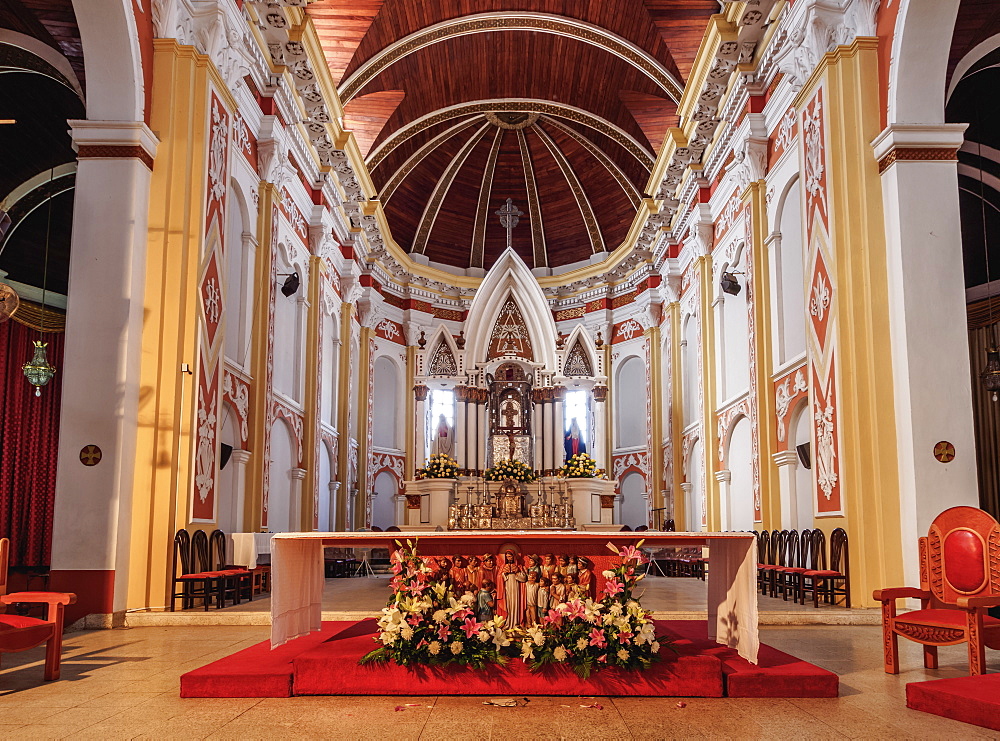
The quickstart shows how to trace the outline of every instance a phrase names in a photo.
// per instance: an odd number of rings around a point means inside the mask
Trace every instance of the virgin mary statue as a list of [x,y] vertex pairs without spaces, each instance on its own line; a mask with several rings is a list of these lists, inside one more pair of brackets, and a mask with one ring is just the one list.
[[565,454],[566,460],[579,453],[587,453],[587,447],[580,427],[575,416],[571,421],[570,429],[566,432],[564,440]]

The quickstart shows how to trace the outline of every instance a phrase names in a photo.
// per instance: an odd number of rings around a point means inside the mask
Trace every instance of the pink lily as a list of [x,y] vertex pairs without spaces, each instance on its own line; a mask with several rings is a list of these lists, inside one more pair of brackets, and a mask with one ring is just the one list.
[[613,579],[608,579],[605,584],[604,591],[608,596],[612,597],[623,591],[623,587],[621,583]]
[[606,662],[607,658],[605,653],[604,655],[599,656],[597,660],[602,663]]
[[624,546],[619,553],[623,562],[634,559],[638,565],[645,562],[644,557],[636,546]]
[[547,614],[543,618],[543,622],[553,625],[557,626],[561,624],[562,620],[562,614],[558,611],[553,609],[549,609]]
[[437,634],[441,641],[447,641],[450,632],[450,628],[449,624],[445,623],[440,625],[437,631]]
[[424,586],[414,583],[405,586],[403,591],[407,591],[412,594],[417,595],[421,594],[424,590]]
[[463,608],[463,609],[456,611],[453,616],[453,620],[461,620],[467,618],[473,614],[473,611],[469,608]]
[[617,638],[619,642],[625,645],[629,644],[634,636],[634,633],[627,631],[618,631]]
[[419,625],[423,622],[423,617],[418,614],[407,618],[406,622],[412,626],[415,627]]
[[607,645],[604,634],[601,630],[594,628],[590,634],[589,646],[594,646],[599,648],[604,647]]
[[464,625],[460,628],[466,632],[467,639],[470,639],[478,633],[482,627],[482,623],[477,622],[474,618],[470,617],[465,619]]
[[585,614],[585,607],[582,601],[577,598],[566,603],[566,615],[567,619],[573,619],[579,617],[583,617]]

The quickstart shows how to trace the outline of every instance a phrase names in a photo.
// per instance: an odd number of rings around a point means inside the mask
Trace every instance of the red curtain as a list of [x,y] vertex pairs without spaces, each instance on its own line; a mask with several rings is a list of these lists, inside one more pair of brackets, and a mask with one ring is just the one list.
[[12,320],[0,324],[0,536],[11,540],[11,566],[46,567],[50,564],[61,389],[61,375],[64,338],[63,333],[45,333],[41,340],[48,342],[47,358],[57,369],[56,375],[36,398],[34,388],[23,375],[22,366],[33,354],[32,341],[40,338],[38,332]]

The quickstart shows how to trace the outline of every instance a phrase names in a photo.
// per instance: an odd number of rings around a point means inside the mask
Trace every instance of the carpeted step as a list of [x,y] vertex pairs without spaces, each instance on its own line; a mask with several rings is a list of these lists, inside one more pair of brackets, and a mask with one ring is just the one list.
[[986,674],[981,675],[908,683],[906,687],[907,707],[924,712],[995,730],[1000,731],[1000,674]]
[[762,643],[759,647],[757,666],[739,656],[739,652],[708,639],[706,621],[656,621],[658,633],[675,636],[675,649],[683,653],[695,653],[714,656],[720,659],[726,684],[726,697],[837,697],[839,692],[839,676],[833,673]]
[[[302,637],[271,650],[269,641],[265,641],[184,674],[181,678],[181,697],[290,697],[292,693],[292,660],[298,655],[343,632],[352,635],[359,630],[370,631],[375,621],[332,621],[322,623],[321,631]],[[371,623],[361,627],[364,622]]]

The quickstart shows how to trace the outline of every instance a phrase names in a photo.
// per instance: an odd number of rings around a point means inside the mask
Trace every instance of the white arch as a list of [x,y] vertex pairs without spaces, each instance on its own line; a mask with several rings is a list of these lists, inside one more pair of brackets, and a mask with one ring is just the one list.
[[464,362],[456,343],[448,327],[442,322],[433,332],[426,346],[424,374],[430,376],[430,364],[441,342],[445,343],[451,351],[456,363],[456,376],[461,375],[464,371]]
[[896,23],[890,67],[888,118],[889,124],[944,124],[945,81],[954,28],[961,0],[901,0]]
[[137,30],[131,0],[72,0],[83,47],[87,86],[87,118],[91,120],[124,121],[143,121],[145,104],[142,63]]
[[529,334],[535,362],[542,364],[547,371],[555,373],[559,370],[555,352],[557,334],[551,310],[539,284],[525,263],[512,248],[507,248],[487,274],[473,298],[466,323],[473,330],[467,345],[473,362],[485,362],[494,320],[508,297],[513,296],[521,311]]
[[84,101],[84,95],[76,73],[66,57],[53,48],[33,37],[8,29],[0,29],[0,44],[7,44],[21,48],[36,56],[54,68],[68,80],[74,92]]
[[974,64],[991,52],[1000,47],[1000,34],[996,34],[978,44],[959,61],[954,70],[947,91],[945,103],[949,101],[957,86],[961,82],[965,75]]
[[567,353],[574,347],[575,343],[579,341],[582,349],[590,362],[594,378],[599,377],[604,375],[602,365],[599,361],[596,345],[582,323],[576,325],[570,333],[564,345],[566,349]]

